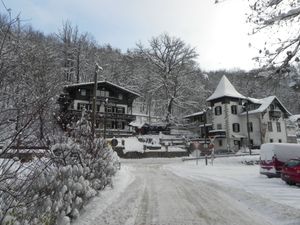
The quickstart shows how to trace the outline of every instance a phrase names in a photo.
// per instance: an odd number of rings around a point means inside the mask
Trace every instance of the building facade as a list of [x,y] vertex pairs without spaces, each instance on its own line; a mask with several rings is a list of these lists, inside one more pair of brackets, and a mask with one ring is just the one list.
[[287,136],[286,120],[291,114],[284,106],[280,100],[275,96],[271,96],[261,99],[257,99],[243,96],[237,91],[227,78],[226,76],[223,76],[214,92],[207,100],[207,102],[211,109],[211,116],[206,119],[207,124],[211,125],[211,130],[208,131],[208,136],[215,138],[214,142],[216,150],[220,150],[237,151],[244,147],[259,148],[260,144],[272,142],[285,143],[288,141]]
[[[96,123],[95,125],[97,133],[102,133],[105,129],[108,136],[113,135],[123,135],[132,132],[129,123],[136,119],[132,112],[133,100],[140,96],[138,93],[107,81],[97,81],[96,100]],[[94,94],[94,82],[89,82],[87,83],[80,83],[64,86],[64,93],[60,98],[61,111],[65,114],[67,122],[79,120],[83,110],[91,114]]]

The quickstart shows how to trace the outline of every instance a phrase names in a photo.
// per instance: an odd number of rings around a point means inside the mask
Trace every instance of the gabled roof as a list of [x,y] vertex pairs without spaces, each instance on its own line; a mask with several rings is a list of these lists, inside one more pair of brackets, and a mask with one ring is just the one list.
[[209,101],[220,98],[225,97],[230,97],[243,99],[246,98],[246,97],[240,94],[231,83],[227,78],[224,74],[220,81],[216,89],[212,95],[206,100]]
[[[274,100],[277,100],[284,110],[284,111],[290,115],[292,114],[287,110],[279,99],[275,96],[270,96],[262,99],[250,98],[251,97],[247,98],[250,102],[257,104],[260,104],[259,108],[256,108],[258,109],[248,111],[249,114],[252,114],[264,112],[271,104]],[[244,112],[240,114],[245,116],[246,112]]]
[[[140,93],[139,95],[138,93],[121,86],[118,85],[108,81],[98,81],[97,84],[108,84],[124,91],[132,94],[138,97],[140,97]],[[94,82],[86,82],[82,83],[77,83],[63,86],[66,88],[78,87],[86,85],[94,85]]]

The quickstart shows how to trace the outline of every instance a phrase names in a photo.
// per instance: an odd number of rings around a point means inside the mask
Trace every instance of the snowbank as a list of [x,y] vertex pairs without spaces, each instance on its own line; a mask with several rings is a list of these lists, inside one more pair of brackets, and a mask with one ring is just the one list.
[[73,225],[87,225],[94,224],[103,211],[111,205],[124,191],[129,184],[134,180],[134,176],[133,176],[131,171],[130,168],[126,167],[127,166],[122,166],[122,168],[113,179],[114,187],[115,188],[109,187],[108,187],[99,194],[99,195],[92,199],[90,203],[84,207],[78,219],[71,224]]

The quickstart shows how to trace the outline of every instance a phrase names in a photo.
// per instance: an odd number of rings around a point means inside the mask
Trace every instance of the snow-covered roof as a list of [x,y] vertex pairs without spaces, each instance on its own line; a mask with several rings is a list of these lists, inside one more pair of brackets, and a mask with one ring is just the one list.
[[[108,81],[98,81],[97,84],[102,84],[106,83],[116,87],[122,90],[130,93],[135,95],[139,97],[141,95],[139,94],[138,93],[133,91],[126,88],[113,83]],[[72,87],[76,87],[86,85],[92,85],[95,83],[93,82],[86,82],[82,83],[77,83],[63,86],[67,88]]]
[[212,95],[206,100],[209,101],[223,97],[227,97],[240,98],[242,99],[246,98],[246,97],[240,94],[231,83],[227,78],[224,74],[220,81],[216,89]]
[[[143,117],[147,117],[148,119],[149,115],[150,114],[138,113],[133,112],[132,115],[137,116]],[[154,116],[150,115],[150,118],[158,119],[162,119],[162,118],[158,116]]]
[[293,121],[291,122],[296,122],[299,118],[300,120],[300,114],[295,114],[297,115],[291,115],[289,118],[289,120]]
[[[251,102],[256,104],[260,104],[259,108],[256,108],[258,109],[248,111],[249,114],[252,114],[264,112],[270,105],[275,99],[279,102],[285,111],[290,115],[292,114],[284,107],[284,106],[279,99],[275,96],[271,96],[261,99],[252,98],[248,97],[247,99],[251,101]],[[245,116],[246,112],[244,112],[240,114]]]
[[129,123],[129,126],[137,127],[138,128],[142,128],[144,126],[145,122],[143,122],[133,121]]
[[187,118],[199,115],[201,115],[205,112],[204,111],[200,111],[198,112],[184,116],[183,118]]

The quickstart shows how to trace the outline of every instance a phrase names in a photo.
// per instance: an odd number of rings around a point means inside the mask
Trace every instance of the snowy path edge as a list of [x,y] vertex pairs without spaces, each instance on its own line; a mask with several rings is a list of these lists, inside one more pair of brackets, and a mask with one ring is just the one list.
[[134,176],[129,167],[125,166],[122,166],[122,169],[118,171],[116,175],[113,179],[113,188],[109,187],[99,193],[99,196],[94,197],[84,208],[80,213],[80,216],[70,224],[75,225],[87,225],[91,224],[91,222],[96,220],[99,215],[117,199],[134,180]]

